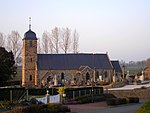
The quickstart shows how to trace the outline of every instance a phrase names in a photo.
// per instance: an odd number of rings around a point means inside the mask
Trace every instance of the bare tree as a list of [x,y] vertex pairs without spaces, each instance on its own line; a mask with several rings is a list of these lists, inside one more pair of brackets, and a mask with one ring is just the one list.
[[51,36],[49,39],[49,50],[51,54],[54,53],[54,47]]
[[74,53],[78,53],[79,51],[78,52],[79,44],[79,35],[77,31],[75,29],[73,35],[72,45],[73,47],[72,46],[73,52]]
[[49,36],[48,32],[44,32],[42,36],[42,48],[44,53],[48,54],[49,52]]
[[64,29],[66,28],[62,28],[61,33],[61,45],[60,43],[61,47],[62,51],[63,50],[65,54],[69,51],[71,43],[71,30],[68,28]]
[[18,32],[19,31],[12,31],[10,35],[8,36],[7,41],[7,49],[10,51],[12,51],[15,59],[16,63],[17,64],[21,63],[20,56],[21,58],[21,47],[22,49],[21,42],[21,38]]
[[58,27],[56,27],[52,30],[51,35],[51,43],[53,47],[54,51],[54,52],[58,54],[59,53],[59,49],[60,45],[59,46],[60,42],[60,31]]
[[4,47],[5,45],[5,38],[4,34],[0,32],[0,47]]
[[38,53],[41,53],[42,52],[41,47],[41,40],[42,39],[38,38],[37,45],[37,49]]

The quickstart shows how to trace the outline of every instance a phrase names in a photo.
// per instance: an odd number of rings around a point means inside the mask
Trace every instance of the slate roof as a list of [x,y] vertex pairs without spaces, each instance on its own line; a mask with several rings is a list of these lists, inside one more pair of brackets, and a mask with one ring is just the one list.
[[112,64],[114,69],[115,69],[116,72],[122,73],[122,71],[121,67],[119,63],[119,61],[111,61]]
[[89,66],[90,68],[105,69],[113,69],[108,57],[107,54],[38,54],[37,57],[37,65],[38,69],[43,70],[68,70],[79,69],[81,65],[82,66]]
[[29,40],[37,40],[35,32],[34,32],[29,29],[29,31],[28,31],[24,34],[24,38],[22,39]]

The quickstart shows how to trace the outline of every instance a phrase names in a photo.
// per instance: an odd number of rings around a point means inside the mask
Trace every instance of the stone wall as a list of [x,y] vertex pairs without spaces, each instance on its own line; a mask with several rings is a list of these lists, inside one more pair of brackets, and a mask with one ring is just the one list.
[[108,93],[114,94],[115,96],[119,98],[124,97],[139,97],[141,99],[150,99],[150,89],[143,89],[139,88],[141,89],[127,90],[108,90]]

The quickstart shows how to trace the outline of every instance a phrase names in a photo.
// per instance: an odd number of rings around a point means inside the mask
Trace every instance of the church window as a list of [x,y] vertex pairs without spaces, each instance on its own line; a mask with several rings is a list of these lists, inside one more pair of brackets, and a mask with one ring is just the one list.
[[30,47],[32,47],[32,41],[30,41]]
[[89,80],[90,78],[90,76],[88,72],[86,74],[86,80]]
[[32,81],[32,75],[30,75],[29,80]]
[[32,62],[32,58],[30,58],[31,63]]

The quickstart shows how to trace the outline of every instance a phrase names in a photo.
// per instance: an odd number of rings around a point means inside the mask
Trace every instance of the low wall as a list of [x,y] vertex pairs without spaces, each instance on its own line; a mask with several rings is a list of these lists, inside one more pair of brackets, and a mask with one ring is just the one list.
[[109,90],[106,92],[113,94],[117,97],[119,98],[124,97],[139,97],[141,99],[150,99],[150,89],[143,89],[139,88],[141,89],[127,90]]

